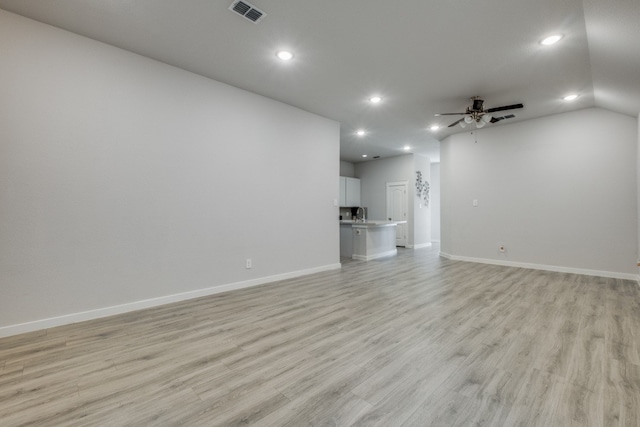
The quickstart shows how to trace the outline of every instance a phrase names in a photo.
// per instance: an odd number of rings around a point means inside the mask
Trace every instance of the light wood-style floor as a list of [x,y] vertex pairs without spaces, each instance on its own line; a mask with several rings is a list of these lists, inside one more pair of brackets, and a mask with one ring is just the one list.
[[401,250],[397,257],[367,262],[344,261],[343,269],[94,321],[0,339],[0,425],[5,426],[166,426],[225,426],[244,425],[275,426],[471,426],[635,426],[640,425],[640,290],[635,282],[451,261],[437,257],[437,249]]

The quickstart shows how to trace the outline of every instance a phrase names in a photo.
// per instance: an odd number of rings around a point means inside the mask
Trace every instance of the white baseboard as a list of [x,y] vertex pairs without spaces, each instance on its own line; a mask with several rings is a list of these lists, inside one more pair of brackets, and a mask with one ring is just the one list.
[[575,274],[591,276],[640,281],[640,276],[633,274],[603,271],[566,267],[516,262],[501,260],[478,258],[454,255],[449,254],[444,252],[440,252],[439,255],[450,260],[470,262],[503,266],[523,268]]
[[381,258],[397,255],[397,249],[393,249],[393,250],[376,254],[366,256],[353,254],[351,258],[355,260],[368,261],[376,259]]
[[341,268],[341,264],[337,263],[318,267],[270,276],[239,282],[170,295],[113,306],[33,321],[19,324],[0,327],[0,338],[80,322],[134,311],[215,294],[235,290],[251,287],[278,281]]
[[414,249],[419,249],[428,247],[432,247],[432,243],[430,242],[426,243],[425,243],[414,245],[411,247]]

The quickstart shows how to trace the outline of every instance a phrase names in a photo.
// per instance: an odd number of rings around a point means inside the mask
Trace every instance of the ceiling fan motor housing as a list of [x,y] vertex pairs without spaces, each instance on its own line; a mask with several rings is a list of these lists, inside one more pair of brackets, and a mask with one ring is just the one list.
[[479,98],[472,98],[473,102],[472,111],[479,112],[481,112],[483,109],[483,102],[485,101]]

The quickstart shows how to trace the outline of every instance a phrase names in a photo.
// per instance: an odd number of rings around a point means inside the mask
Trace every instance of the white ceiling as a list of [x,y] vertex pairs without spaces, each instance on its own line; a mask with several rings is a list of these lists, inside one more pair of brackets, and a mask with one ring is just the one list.
[[[439,160],[439,140],[452,133],[468,131],[458,127],[432,132],[428,129],[432,124],[449,125],[457,116],[435,118],[434,113],[464,111],[470,96],[479,95],[485,99],[485,108],[523,102],[526,108],[512,111],[517,116],[506,123],[593,106],[597,106],[633,116],[640,112],[640,0],[563,0],[511,1],[495,0],[461,1],[405,0],[401,2],[382,0],[250,0],[268,15],[257,25],[228,10],[231,0],[0,0],[1,8],[290,104],[341,122],[341,159],[354,162],[363,161],[362,154],[387,157],[404,153],[402,146],[411,145],[411,152],[427,155],[434,161]],[[558,45],[541,47],[539,39],[558,31],[566,36]],[[284,64],[274,56],[283,46],[295,52],[294,60]],[[566,103],[560,98],[571,91],[581,94],[577,101]],[[366,100],[374,93],[383,96],[383,102],[373,106]],[[369,133],[363,138],[353,135],[357,128],[364,128]],[[504,121],[488,126],[504,126]]]

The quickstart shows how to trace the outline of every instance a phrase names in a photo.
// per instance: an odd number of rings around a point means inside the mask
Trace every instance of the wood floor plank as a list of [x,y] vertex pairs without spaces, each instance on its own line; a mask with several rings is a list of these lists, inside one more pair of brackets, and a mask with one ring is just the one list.
[[563,425],[556,417],[556,412],[559,406],[567,406],[565,402],[560,399],[563,397],[564,383],[562,378],[548,372],[535,369],[531,369],[528,376],[523,378],[522,385],[514,403],[505,421],[505,425],[524,426],[559,426]]
[[[401,425],[403,427],[433,427],[444,426],[467,425],[473,425],[471,420],[466,420],[468,412],[465,410],[470,403],[468,398],[447,390],[440,393],[436,393],[429,396]],[[461,417],[463,419],[458,421]]]
[[444,363],[432,367],[429,373],[415,375],[407,380],[403,385],[395,388],[394,393],[389,394],[356,421],[354,425],[361,426],[400,426],[419,408],[430,398],[447,390],[443,385],[449,376],[457,369],[455,365]]
[[438,257],[438,247],[418,250],[399,250],[398,256],[366,262],[343,259],[343,269],[330,271],[100,319],[0,339],[0,426],[252,425],[267,426],[333,425],[434,426],[638,426],[640,417],[640,289],[636,282],[454,261]]

